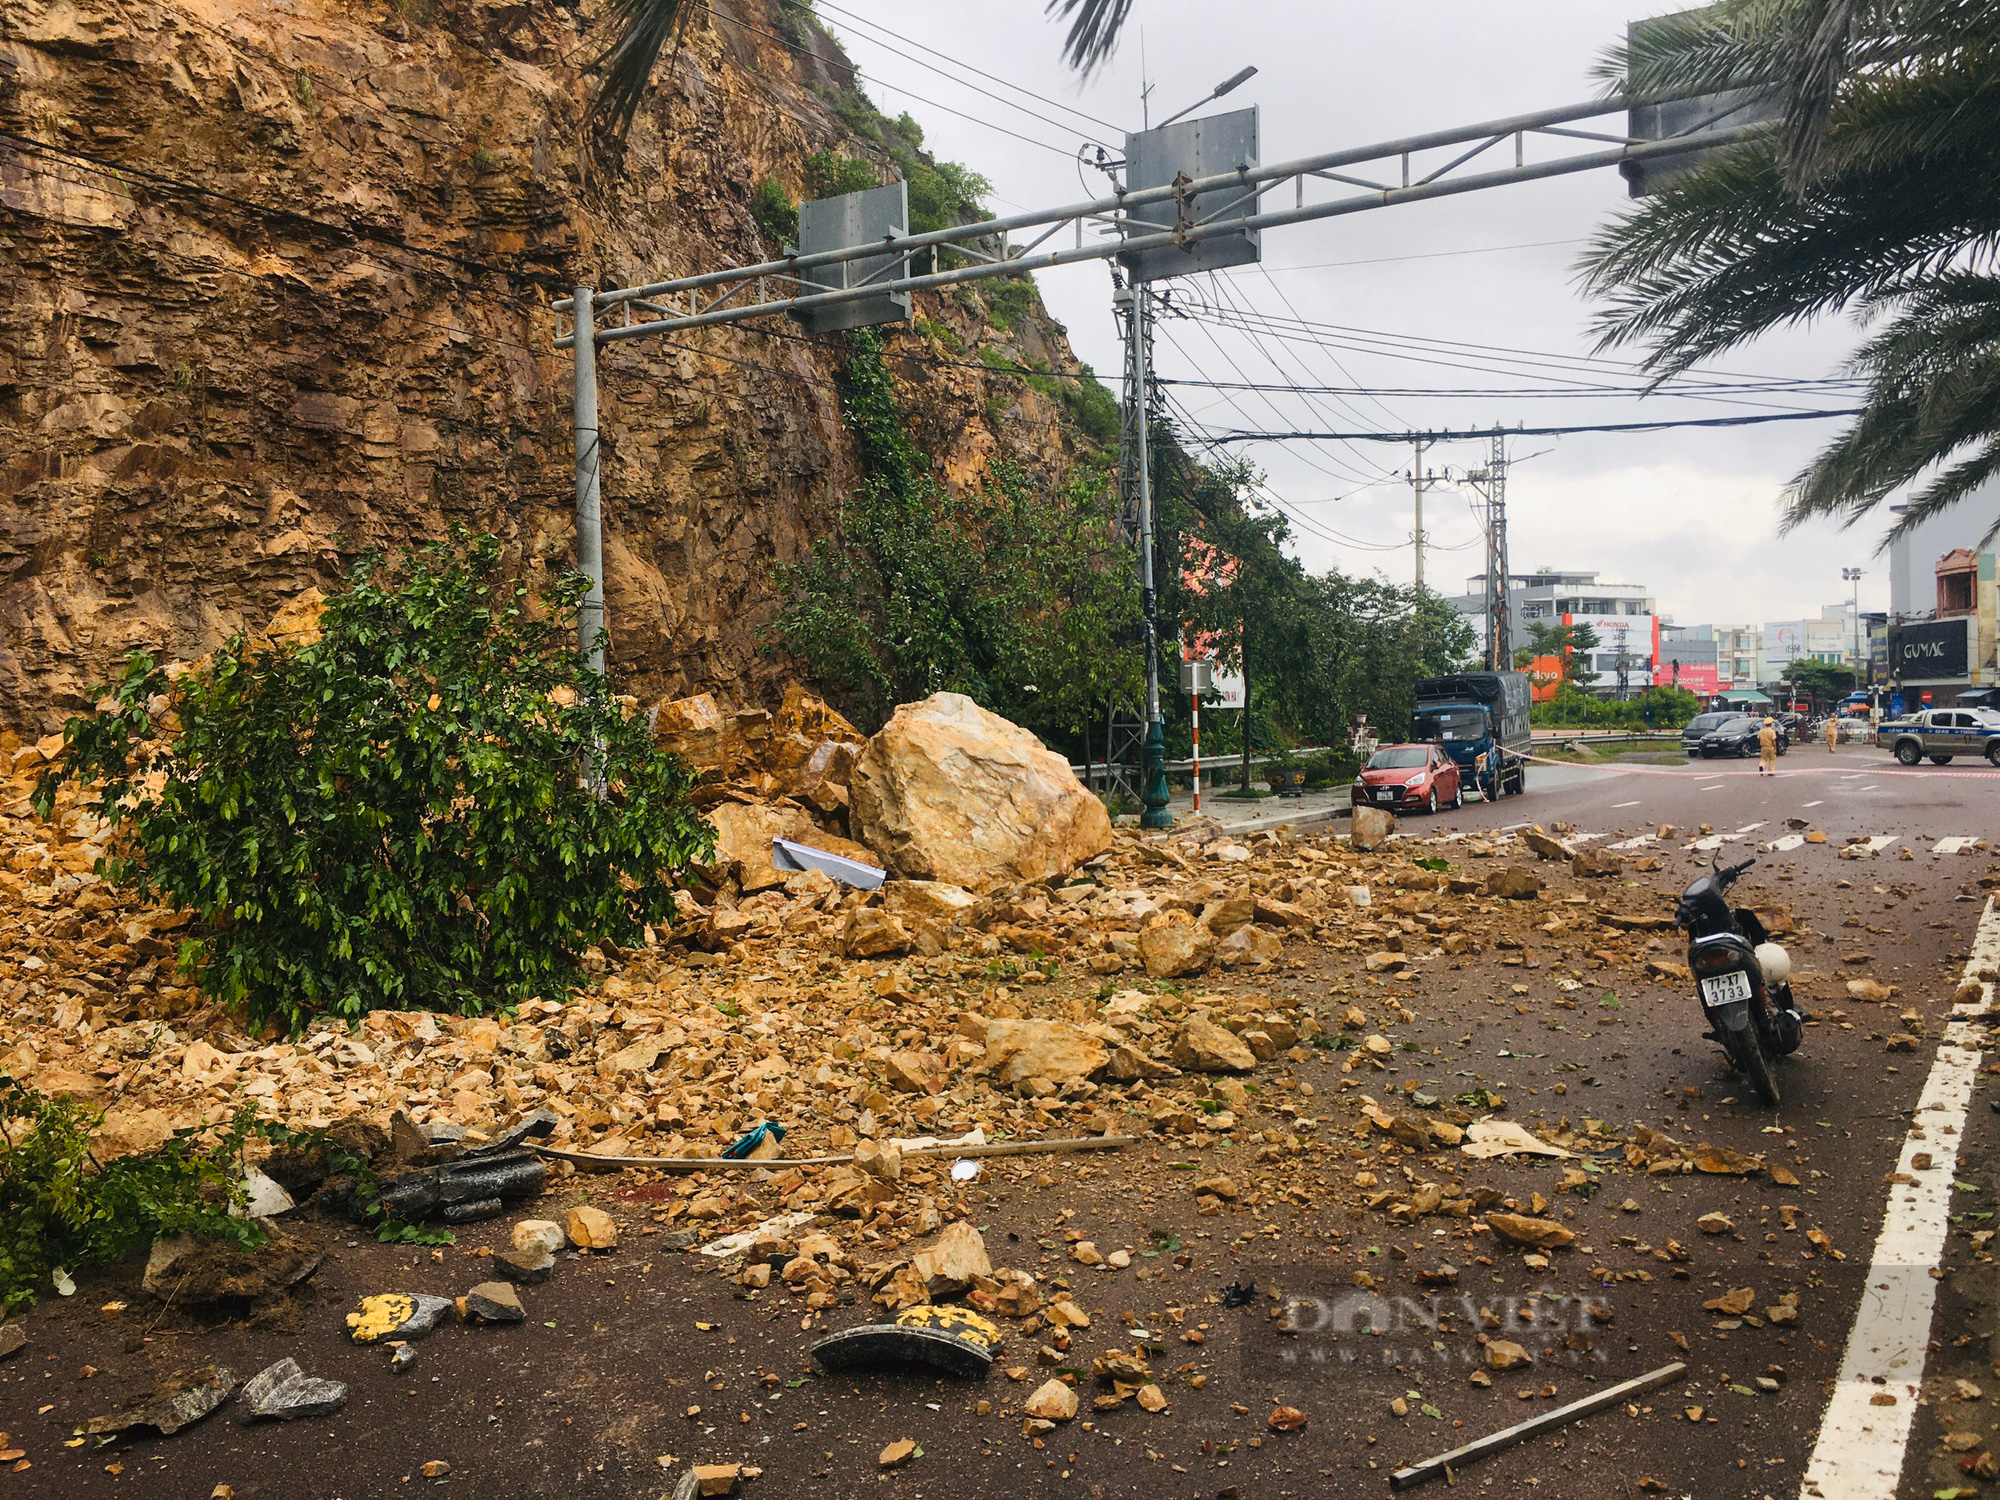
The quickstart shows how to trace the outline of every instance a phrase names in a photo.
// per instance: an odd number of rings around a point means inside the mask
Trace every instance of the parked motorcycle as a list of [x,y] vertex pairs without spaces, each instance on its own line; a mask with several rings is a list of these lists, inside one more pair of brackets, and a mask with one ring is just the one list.
[[1789,983],[1790,961],[1785,949],[1773,941],[1753,911],[1728,905],[1727,890],[1755,863],[1754,859],[1727,868],[1716,864],[1687,888],[1677,905],[1676,922],[1689,933],[1688,961],[1710,1029],[1704,1035],[1720,1043],[1766,1107],[1780,1103],[1780,1093],[1772,1072],[1773,1059],[1794,1052],[1800,1044],[1805,1015],[1794,1001]]

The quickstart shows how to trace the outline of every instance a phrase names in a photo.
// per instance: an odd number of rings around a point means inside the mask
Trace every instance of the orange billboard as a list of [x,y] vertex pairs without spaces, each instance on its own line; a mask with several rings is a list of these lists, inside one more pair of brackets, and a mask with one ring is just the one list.
[[1527,666],[1526,672],[1530,682],[1532,703],[1546,702],[1553,699],[1563,678],[1562,662],[1560,657],[1553,655],[1532,657]]

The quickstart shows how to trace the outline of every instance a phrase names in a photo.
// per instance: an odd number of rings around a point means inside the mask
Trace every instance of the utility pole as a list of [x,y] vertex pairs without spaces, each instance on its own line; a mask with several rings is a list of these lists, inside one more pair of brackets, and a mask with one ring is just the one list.
[[1126,443],[1121,444],[1121,459],[1129,454],[1129,463],[1121,463],[1121,475],[1127,487],[1121,510],[1132,515],[1140,555],[1144,648],[1145,729],[1142,752],[1140,827],[1158,830],[1172,825],[1164,764],[1164,728],[1160,701],[1158,595],[1155,567],[1157,550],[1150,457],[1152,308],[1150,291],[1142,281],[1114,290],[1114,305],[1123,307],[1126,339],[1125,424]]
[[1433,480],[1425,474],[1423,463],[1424,451],[1429,444],[1421,435],[1412,438],[1413,454],[1413,467],[1411,473],[1413,494],[1414,586],[1420,592],[1424,586],[1424,546],[1423,501],[1424,491]]
[[1497,425],[1492,432],[1489,462],[1485,468],[1468,473],[1467,480],[1482,490],[1486,500],[1485,616],[1487,627],[1487,665],[1491,671],[1511,670],[1507,586],[1509,574],[1505,510],[1505,485],[1507,462],[1503,432]]

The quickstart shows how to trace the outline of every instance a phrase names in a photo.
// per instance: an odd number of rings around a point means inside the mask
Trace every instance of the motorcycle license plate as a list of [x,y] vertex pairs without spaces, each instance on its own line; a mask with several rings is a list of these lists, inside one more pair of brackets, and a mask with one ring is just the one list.
[[1701,980],[1701,993],[1704,1004],[1712,1006],[1737,1001],[1748,1001],[1752,995],[1752,987],[1747,973],[1739,971]]

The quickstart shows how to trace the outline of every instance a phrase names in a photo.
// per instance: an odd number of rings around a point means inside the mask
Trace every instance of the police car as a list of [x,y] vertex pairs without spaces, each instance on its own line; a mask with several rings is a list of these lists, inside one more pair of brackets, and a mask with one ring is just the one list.
[[1915,767],[1925,756],[1938,765],[1949,763],[1955,756],[1983,756],[1992,764],[2000,768],[2000,713],[1984,708],[1935,708],[1881,724],[1876,733],[1876,745],[1891,750],[1902,764]]

